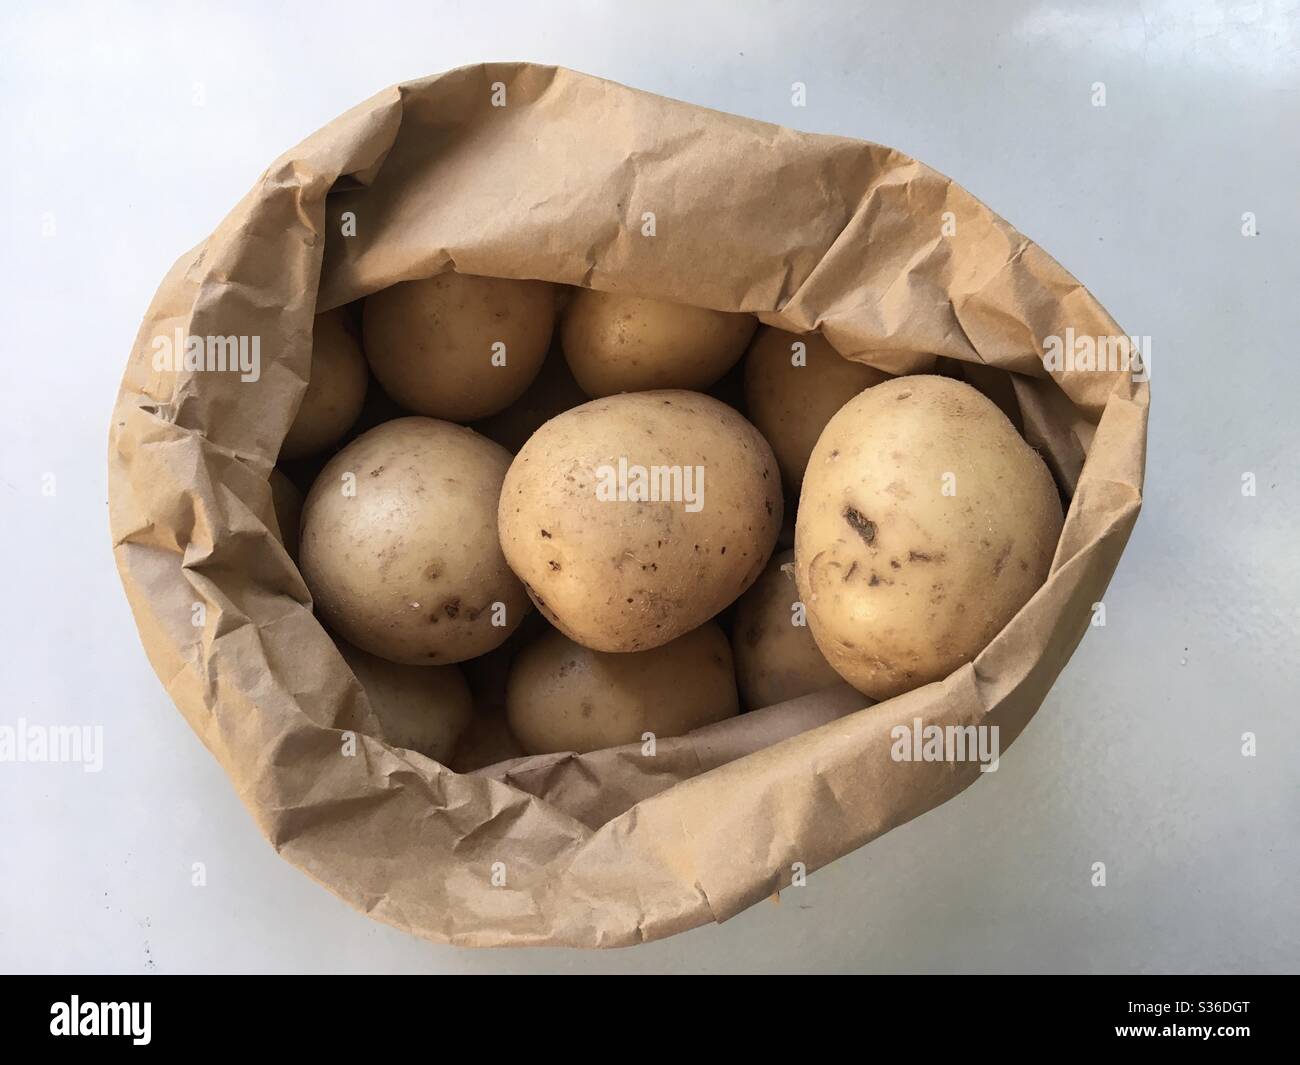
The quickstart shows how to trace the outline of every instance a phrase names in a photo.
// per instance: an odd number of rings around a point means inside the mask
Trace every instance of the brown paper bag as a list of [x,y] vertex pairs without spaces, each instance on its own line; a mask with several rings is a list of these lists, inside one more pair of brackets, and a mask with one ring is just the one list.
[[[1139,512],[1148,388],[1129,373],[1043,369],[1044,337],[1119,335],[1119,329],[1087,291],[1046,254],[947,178],[885,146],[797,132],[676,102],[561,69],[506,62],[469,67],[388,89],[339,118],[276,161],[206,242],[176,263],[150,306],[125,372],[110,437],[111,518],[117,563],[150,660],[188,721],[225,769],[264,834],[282,855],[355,907],[420,937],[462,944],[626,945],[727,918],[788,884],[798,863],[810,872],[955,795],[979,776],[975,762],[895,762],[890,756],[892,726],[998,724],[1004,749],[1031,717],[1087,627]],[[755,315],[794,332],[820,329],[841,353],[895,373],[933,369],[937,358],[970,364],[974,383],[996,377],[1072,502],[1049,581],[976,660],[944,680],[873,707],[847,687],[756,712],[672,741],[648,759],[636,748],[530,758],[463,775],[363,735],[374,724],[365,696],[313,615],[307,588],[276,539],[267,477],[308,378],[312,315],[392,284],[448,270],[613,289]],[[189,364],[174,349],[198,338],[243,336],[260,343],[257,375]],[[355,756],[343,756],[342,730],[360,730]]]

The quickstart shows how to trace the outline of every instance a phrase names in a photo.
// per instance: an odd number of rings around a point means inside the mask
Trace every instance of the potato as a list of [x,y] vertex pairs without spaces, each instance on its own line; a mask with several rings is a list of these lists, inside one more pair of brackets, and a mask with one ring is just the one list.
[[346,308],[338,308],[316,316],[313,328],[311,369],[307,388],[294,419],[281,446],[280,460],[299,459],[322,451],[339,441],[356,420],[364,403],[369,377],[366,362],[352,330]]
[[562,349],[575,378],[588,396],[603,397],[617,393],[661,389],[705,390],[719,380],[739,359],[758,324],[753,316],[652,300],[630,295],[583,289],[574,294],[561,324]]
[[521,398],[502,411],[474,424],[475,430],[505,447],[513,453],[517,452],[532,434],[547,421],[565,411],[587,402],[588,398],[575,381],[560,351],[556,347],[548,355],[538,376]]
[[908,376],[877,385],[851,400],[831,419],[815,447],[805,476],[796,527],[796,574],[811,630],[824,656],[840,675],[865,694],[881,700],[944,677],[979,653],[1045,581],[1062,526],[1061,502],[1047,467],[992,402],[968,385],[938,376]]
[[[820,434],[833,415],[854,396],[865,389],[890,378],[890,374],[844,358],[819,334],[796,334],[765,326],[759,333],[746,356],[744,385],[746,414],[772,446],[786,489],[797,495],[809,457]],[[795,365],[797,345],[802,345],[801,364]]]
[[464,677],[456,666],[424,666],[402,665],[384,660],[339,642],[339,650],[364,689],[381,729],[380,738],[390,745],[416,751],[444,764],[450,759],[473,717],[471,693]]
[[717,623],[708,623],[653,650],[622,654],[603,653],[583,647],[553,629],[519,653],[510,673],[507,690],[507,712],[510,729],[528,754],[570,751],[580,753],[642,741],[644,732],[661,739],[680,735],[739,713],[730,646]]
[[783,506],[775,460],[763,437],[733,409],[700,393],[655,390],[597,399],[551,419],[524,445],[510,467],[503,484],[498,523],[505,557],[545,616],[571,639],[596,650],[611,652],[645,650],[667,643],[713,617],[753,583],[769,557],[781,524]]
[[351,442],[330,461],[312,486],[304,506],[299,566],[321,616],[342,637],[364,650],[394,662],[425,665],[453,663],[482,654],[504,642],[529,609],[528,597],[502,557],[496,529],[497,500],[510,457],[506,450],[466,428],[431,419],[411,417],[386,422]]
[[291,559],[296,562],[298,557],[299,533],[303,501],[302,495],[287,475],[277,468],[272,470],[269,479],[273,507],[278,527],[279,537]]
[[367,297],[364,308],[363,329],[365,352],[377,379],[391,398],[409,411],[455,422],[474,421],[506,408],[523,394],[540,370],[550,342],[555,317],[556,291],[553,285],[541,281],[500,279],[446,272],[430,278],[397,284]]
[[839,685],[843,681],[825,660],[807,627],[803,610],[796,611],[799,596],[793,573],[793,550],[775,555],[763,574],[738,602],[734,617],[732,638],[738,683],[743,703],[747,709],[762,708]]

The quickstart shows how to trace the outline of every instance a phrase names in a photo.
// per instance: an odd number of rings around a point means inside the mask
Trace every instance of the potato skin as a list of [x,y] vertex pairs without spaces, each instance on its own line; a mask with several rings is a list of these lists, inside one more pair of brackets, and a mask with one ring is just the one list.
[[[796,527],[796,575],[813,636],[831,666],[853,686],[876,699],[885,699],[944,677],[979,653],[1046,580],[1062,525],[1061,501],[1047,467],[991,401],[964,383],[937,376],[907,376],[877,385],[851,400],[830,421],[814,449],[805,478]],[[946,473],[954,476],[955,494],[944,495]]]
[[364,690],[380,726],[380,738],[390,745],[416,751],[445,764],[451,759],[473,716],[471,691],[457,666],[417,666],[396,664],[366,653],[339,641],[337,646]]
[[[511,465],[503,484],[498,523],[505,557],[547,619],[576,642],[599,651],[616,652],[644,650],[664,644],[704,623],[733,601],[757,578],[770,554],[781,524],[783,506],[775,460],[763,437],[733,409],[700,393],[656,390],[594,400],[550,420],[525,444]],[[622,459],[631,467],[676,467],[682,473],[703,466],[702,506],[692,511],[690,502],[599,499],[598,491]]]
[[624,392],[666,389],[708,390],[739,360],[758,323],[751,315],[720,311],[583,288],[574,293],[561,322],[562,349],[575,378],[586,394],[597,398]]
[[[430,419],[410,417],[384,423],[348,444],[327,465],[313,485],[304,506],[299,565],[321,615],[333,630],[361,649],[394,662],[423,665],[449,664],[483,654],[503,642],[528,612],[529,600],[501,554],[495,526],[499,491],[510,457],[506,450],[466,428]],[[504,626],[493,626],[494,602],[505,604]],[[344,494],[350,473],[356,494]]]
[[793,572],[794,551],[786,551],[775,555],[762,575],[738,602],[733,620],[732,637],[737,680],[743,703],[748,710],[762,708],[839,685],[843,681],[826,661],[807,626],[794,624],[793,605],[800,600]]
[[283,460],[299,459],[321,452],[339,441],[358,418],[366,397],[369,375],[366,362],[356,338],[346,308],[338,308],[316,316],[313,327],[312,360],[308,385],[298,410],[282,444],[279,457]]
[[[744,389],[746,414],[772,446],[786,489],[797,496],[812,449],[832,415],[862,390],[890,379],[890,374],[842,357],[821,334],[798,334],[763,326],[750,348],[745,361]],[[806,362],[801,366],[792,365],[793,345],[803,343]]]
[[[365,299],[363,329],[366,358],[384,390],[400,405],[413,412],[454,422],[468,422],[496,413],[520,398],[537,375],[549,346],[555,318],[556,294],[554,285],[540,281],[501,279],[446,272],[429,278],[396,284]],[[505,344],[506,365],[493,365],[494,343]]]
[[647,731],[660,739],[682,735],[692,730],[736,715],[739,709],[730,646],[717,623],[708,623],[656,649],[628,654],[611,654],[589,650],[552,629],[521,652],[512,667],[507,686],[507,715],[511,731],[529,754],[569,751],[580,753],[641,741]]

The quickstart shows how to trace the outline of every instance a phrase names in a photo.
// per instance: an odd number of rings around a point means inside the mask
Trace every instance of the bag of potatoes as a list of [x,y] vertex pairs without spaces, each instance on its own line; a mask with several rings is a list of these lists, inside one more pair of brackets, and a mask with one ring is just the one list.
[[627,945],[725,918],[963,790],[989,762],[945,748],[953,736],[1006,753],[1086,630],[1140,509],[1148,391],[1131,345],[1096,301],[1046,254],[951,181],[888,147],[773,128],[550,67],[511,63],[468,67],[387,90],[342,116],[276,161],[206,241],[176,263],[150,306],[127,366],[110,433],[111,518],[117,563],[150,661],[277,851],[356,908],[421,937],[460,944]]

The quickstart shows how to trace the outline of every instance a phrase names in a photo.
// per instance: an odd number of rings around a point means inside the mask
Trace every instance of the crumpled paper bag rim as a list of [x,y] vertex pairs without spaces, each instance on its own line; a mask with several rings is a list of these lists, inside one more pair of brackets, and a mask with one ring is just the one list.
[[[178,707],[225,769],[262,832],[283,856],[359,910],[428,940],[474,945],[627,946],[733,915],[789,883],[796,863],[810,872],[958,793],[979,775],[971,765],[891,763],[881,756],[897,723],[997,723],[1012,740],[1027,723],[1082,634],[1138,515],[1145,455],[1147,386],[1126,374],[1043,370],[1039,340],[1068,324],[1081,334],[1117,336],[1119,329],[1081,285],[1034,245],[948,179],[891,149],[843,138],[805,134],[651,95],[559,68],[507,62],[469,66],[386,90],[335,120],[277,161],[206,242],[178,261],[154,297],[126,370],[110,437],[110,502],[116,559],[148,656]],[[730,729],[663,741],[654,763],[621,750],[525,759],[466,776],[363,734],[371,715],[364,695],[310,611],[310,595],[276,539],[265,479],[308,377],[311,315],[402,279],[450,269],[604,287],[752,314],[791,331],[821,330],[840,352],[895,373],[931,370],[936,355],[1010,372],[1027,431],[1072,500],[1050,579],[979,657],[946,679],[861,712],[846,689],[744,716]],[[263,381],[242,392],[222,377],[154,370],[151,340],[176,325],[195,335],[237,324],[267,339]],[[677,232],[648,246],[627,236],[638,200],[664,205]],[[355,207],[369,234],[355,243],[338,238],[337,214]],[[957,235],[940,239],[921,225],[946,209],[957,219]],[[339,757],[340,736],[357,730],[357,756]],[[491,110],[493,87],[504,86],[510,104]],[[205,626],[191,625],[195,602],[205,605]]]

